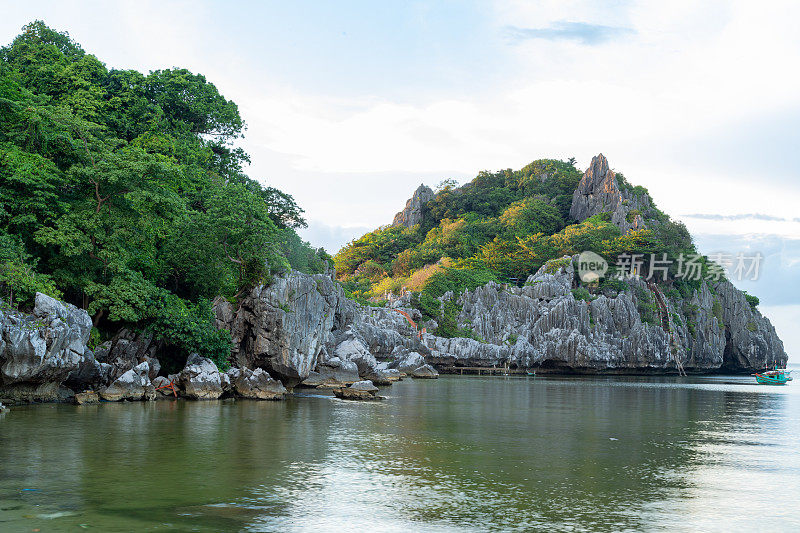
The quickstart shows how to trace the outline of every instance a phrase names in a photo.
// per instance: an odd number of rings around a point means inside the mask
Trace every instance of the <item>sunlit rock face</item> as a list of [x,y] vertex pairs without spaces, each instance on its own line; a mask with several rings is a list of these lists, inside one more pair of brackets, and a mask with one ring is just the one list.
[[[367,376],[379,376],[377,359],[402,361],[414,356],[438,367],[481,367],[546,368],[571,372],[675,373],[679,366],[694,372],[732,371],[738,373],[786,363],[786,355],[771,323],[747,303],[742,293],[728,283],[704,284],[687,299],[665,300],[667,313],[674,318],[674,340],[658,321],[645,321],[640,314],[640,299],[652,297],[646,282],[636,279],[627,279],[621,292],[606,293],[588,302],[574,298],[576,256],[548,262],[520,288],[492,282],[457,296],[446,294],[441,299],[455,298],[461,309],[457,318],[459,328],[471,328],[475,338],[445,338],[426,333],[420,336],[396,309],[365,307],[345,298],[341,288],[327,275],[310,276],[293,272],[275,280],[271,286],[256,288],[238,311],[217,309],[217,317],[225,317],[235,337],[234,360],[237,365],[264,369],[291,388],[315,371],[308,385],[329,382],[348,383]],[[410,316],[418,316],[413,308],[400,308]]]
[[215,305],[218,326],[228,329],[231,333],[234,345],[231,361],[238,367],[263,368],[290,388],[307,378],[316,365],[321,351],[342,312],[346,314],[349,310],[340,308],[348,303],[340,286],[327,275],[306,275],[295,271],[276,277],[270,285],[255,287],[236,310],[229,302],[218,300]]
[[421,222],[423,217],[423,206],[435,196],[433,190],[424,185],[420,185],[416,190],[411,198],[407,202],[405,208],[400,212],[395,215],[392,226],[402,226],[411,227]]
[[[520,288],[492,283],[461,295],[458,300],[463,307],[458,319],[460,327],[469,326],[483,342],[470,339],[443,339],[427,335],[425,341],[433,349],[428,359],[441,365],[482,366],[512,365],[519,368],[550,367],[581,372],[674,372],[679,362],[688,371],[706,372],[719,370],[743,372],[786,363],[787,357],[771,323],[747,303],[743,294],[728,282],[715,283],[712,287],[705,283],[689,299],[665,300],[667,311],[674,318],[677,347],[660,323],[646,323],[638,311],[638,298],[650,298],[646,283],[636,279],[626,280],[626,289],[616,294],[602,295],[590,302],[576,300],[569,288],[574,279],[574,257],[552,274],[551,262],[545,265]],[[715,301],[720,311],[714,313]]]
[[650,198],[645,194],[635,194],[629,190],[621,191],[614,173],[609,167],[608,161],[602,153],[593,158],[591,164],[585,173],[574,193],[570,213],[570,217],[580,222],[592,216],[602,213],[610,213],[612,222],[620,228],[624,233],[633,229],[644,229],[646,225],[641,213],[645,212],[650,206]]

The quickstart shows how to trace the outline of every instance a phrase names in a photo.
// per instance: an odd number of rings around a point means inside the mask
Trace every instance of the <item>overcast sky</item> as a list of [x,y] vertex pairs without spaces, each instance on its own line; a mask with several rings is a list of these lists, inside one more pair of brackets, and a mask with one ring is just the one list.
[[305,210],[310,224],[303,237],[332,251],[367,230],[389,222],[420,182],[433,186],[446,177],[465,182],[484,169],[519,168],[536,158],[575,158],[583,169],[599,151],[634,184],[647,186],[660,208],[688,224],[703,252],[762,250],[767,258],[760,280],[746,288],[762,298],[764,311],[775,320],[790,352],[800,348],[800,285],[796,284],[800,270],[800,132],[800,31],[800,1],[627,2],[567,1],[420,2],[180,1],[82,2],[63,0],[49,2],[2,1],[0,41],[9,43],[25,23],[38,18],[69,34],[110,67],[150,70],[180,66],[206,75],[225,96],[237,102],[249,128],[243,146],[253,156],[249,175],[291,193]]

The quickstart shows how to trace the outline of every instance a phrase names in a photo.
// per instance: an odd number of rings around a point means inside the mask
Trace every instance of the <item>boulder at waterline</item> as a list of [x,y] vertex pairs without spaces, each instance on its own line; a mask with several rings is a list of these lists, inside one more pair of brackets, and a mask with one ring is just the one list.
[[360,380],[358,368],[355,362],[348,360],[343,360],[338,357],[330,357],[316,367],[316,372],[320,377],[323,382],[348,385]]
[[85,392],[76,393],[74,397],[74,403],[78,405],[89,404],[94,404],[99,403],[100,397],[98,393],[93,391],[83,391]]
[[[91,352],[87,349],[82,360],[77,369],[70,373],[65,383],[69,387],[75,390],[98,389],[103,388],[110,384],[115,378],[121,375],[125,371],[119,372],[112,365],[98,361]],[[132,366],[124,370],[129,370]]]
[[41,293],[36,293],[33,314],[26,314],[4,306],[0,309],[0,394],[4,397],[25,401],[40,400],[59,400],[59,385],[82,363],[92,325],[91,319],[86,311],[62,302]]
[[390,386],[395,381],[401,379],[399,372],[393,369],[393,372],[387,370],[377,369],[365,375],[364,379],[372,382],[373,384],[383,386]]
[[338,309],[340,303],[345,300],[343,290],[328,274],[308,275],[293,271],[280,276],[275,276],[269,286],[256,286],[240,303],[238,310],[234,310],[229,301],[219,298],[213,303],[218,326],[231,332],[233,343],[232,362],[239,367],[264,368],[290,388],[306,379],[316,364],[321,350],[334,326],[335,316],[342,316]]
[[142,399],[146,401],[155,401],[159,395],[152,383],[147,383],[144,387],[144,391]]
[[234,382],[234,387],[235,391],[240,397],[249,399],[270,400],[280,400],[284,398],[287,391],[280,381],[275,380],[266,372],[260,368],[253,370],[243,368]]
[[439,374],[431,365],[425,364],[413,370],[411,373],[412,378],[427,379],[435,379],[439,377]]
[[398,361],[396,368],[399,372],[409,375],[416,369],[426,364],[424,357],[420,354],[416,352],[411,352]]
[[364,380],[355,383],[348,387],[333,389],[334,395],[338,398],[352,400],[379,400],[384,398],[376,395],[378,389],[370,380]]
[[222,380],[219,372],[214,362],[207,358],[202,357],[197,354],[191,354],[188,359],[185,367],[180,373],[178,379],[181,391],[183,395],[191,399],[208,400],[218,399],[223,394]]
[[[168,397],[174,397],[175,395],[172,388],[169,387],[171,381],[163,376],[158,376],[152,380],[152,384],[158,395]],[[177,385],[175,385],[176,393],[177,391]]]
[[149,366],[147,362],[143,362],[124,373],[106,388],[100,391],[100,396],[105,400],[109,401],[132,400],[141,400],[145,393],[145,385],[151,385],[148,375],[149,371]]

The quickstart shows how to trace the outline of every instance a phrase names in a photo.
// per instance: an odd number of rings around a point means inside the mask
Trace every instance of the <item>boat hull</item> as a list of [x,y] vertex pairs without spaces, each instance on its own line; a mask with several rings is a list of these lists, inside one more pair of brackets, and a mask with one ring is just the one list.
[[756,380],[758,384],[777,385],[784,385],[789,381],[784,376],[778,377],[774,377],[757,374],[755,374]]

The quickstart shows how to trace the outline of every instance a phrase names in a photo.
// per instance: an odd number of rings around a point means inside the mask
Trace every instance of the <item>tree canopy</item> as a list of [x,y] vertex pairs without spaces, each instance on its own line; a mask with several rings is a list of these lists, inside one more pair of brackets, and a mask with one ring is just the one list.
[[304,225],[303,212],[290,195],[248,177],[243,169],[250,159],[235,143],[246,128],[236,104],[223,96],[204,76],[176,68],[143,73],[108,68],[65,34],[35,20],[10,44],[0,49],[0,262],[0,284],[5,299],[28,305],[37,290],[56,295],[88,310],[101,332],[111,332],[122,325],[149,328],[184,352],[201,351],[223,364],[229,353],[210,315],[209,299],[219,296],[234,299],[247,288],[290,266],[312,272],[324,270],[328,257],[322,250],[315,250],[297,236],[294,229]]

